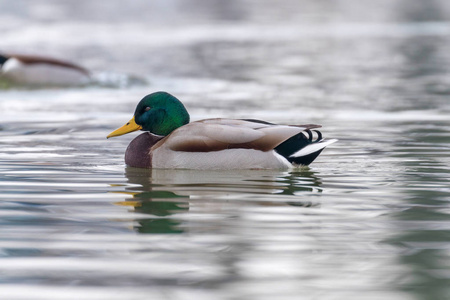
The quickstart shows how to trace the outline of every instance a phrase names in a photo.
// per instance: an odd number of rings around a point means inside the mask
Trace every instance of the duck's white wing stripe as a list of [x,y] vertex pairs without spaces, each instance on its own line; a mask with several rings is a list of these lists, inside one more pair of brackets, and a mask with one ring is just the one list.
[[292,157],[300,157],[308,155],[316,152],[328,146],[329,145],[338,141],[337,139],[330,139],[332,140],[327,140],[316,143],[310,144],[289,156]]

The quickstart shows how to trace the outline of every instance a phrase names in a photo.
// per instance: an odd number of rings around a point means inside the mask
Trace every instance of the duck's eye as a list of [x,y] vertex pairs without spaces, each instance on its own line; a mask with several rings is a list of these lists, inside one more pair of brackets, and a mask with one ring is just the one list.
[[145,107],[145,112],[149,111],[151,108],[149,107]]

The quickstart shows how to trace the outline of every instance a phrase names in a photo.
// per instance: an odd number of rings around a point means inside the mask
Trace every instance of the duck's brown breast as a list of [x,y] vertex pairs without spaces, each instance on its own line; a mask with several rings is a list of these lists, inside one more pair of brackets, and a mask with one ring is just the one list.
[[148,132],[146,132],[133,139],[129,144],[125,153],[125,162],[128,166],[142,168],[152,168],[152,158],[151,147],[164,137],[158,136],[152,134]]

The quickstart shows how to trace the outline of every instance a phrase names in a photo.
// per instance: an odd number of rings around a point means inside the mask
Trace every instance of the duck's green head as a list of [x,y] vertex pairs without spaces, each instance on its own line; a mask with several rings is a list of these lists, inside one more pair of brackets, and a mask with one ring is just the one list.
[[159,135],[168,135],[174,130],[188,123],[190,119],[187,111],[182,103],[178,99],[166,92],[155,92],[144,97],[137,106],[133,118],[123,126],[109,134],[107,138],[121,135],[138,130],[150,131],[152,133]]

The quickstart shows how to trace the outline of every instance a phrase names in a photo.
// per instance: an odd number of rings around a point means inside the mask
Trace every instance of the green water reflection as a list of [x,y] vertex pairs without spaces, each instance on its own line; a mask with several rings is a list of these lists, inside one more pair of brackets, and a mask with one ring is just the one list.
[[152,216],[145,218],[136,218],[137,225],[133,228],[140,233],[182,233],[186,231],[183,222],[178,216],[189,211],[191,197],[203,199],[212,199],[218,203],[230,201],[226,197],[231,194],[239,195],[232,200],[239,201],[243,205],[284,206],[288,205],[310,207],[318,204],[310,201],[303,201],[301,197],[302,193],[321,193],[321,180],[315,173],[308,168],[286,171],[263,170],[217,171],[171,170],[154,169],[150,170],[127,167],[125,174],[129,184],[122,193],[129,195],[124,200],[115,204],[133,207],[133,212]]

